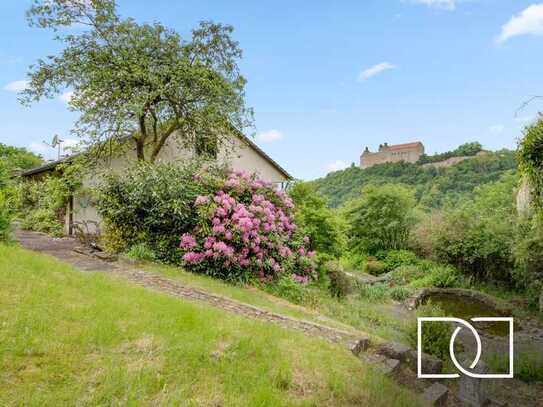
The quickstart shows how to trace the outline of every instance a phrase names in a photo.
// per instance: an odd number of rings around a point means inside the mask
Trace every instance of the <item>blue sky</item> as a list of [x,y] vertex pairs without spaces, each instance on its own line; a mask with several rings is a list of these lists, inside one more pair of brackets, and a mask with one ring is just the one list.
[[[543,94],[543,2],[516,0],[428,0],[258,1],[224,1],[120,0],[119,13],[144,21],[160,21],[185,35],[202,19],[232,24],[235,28],[234,35],[245,52],[240,68],[248,80],[247,103],[255,109],[256,142],[297,178],[311,179],[356,161],[366,145],[375,150],[381,142],[397,143],[421,140],[429,153],[451,150],[463,142],[479,140],[488,149],[513,148],[523,126],[535,116],[543,101],[537,101],[516,115],[520,105],[532,95]],[[27,67],[40,57],[56,53],[60,47],[48,32],[27,26],[24,14],[31,0],[2,0],[0,8],[0,142],[27,147],[51,157],[55,153],[41,142],[57,134],[66,139],[77,115],[68,111],[66,102],[59,98],[26,108],[18,104],[16,90],[23,87]]]

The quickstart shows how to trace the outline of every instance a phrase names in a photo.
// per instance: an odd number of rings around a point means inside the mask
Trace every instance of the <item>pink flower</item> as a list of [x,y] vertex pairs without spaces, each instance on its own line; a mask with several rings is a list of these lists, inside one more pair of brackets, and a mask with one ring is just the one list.
[[191,263],[196,264],[202,261],[203,255],[200,253],[191,252],[187,252],[183,257],[183,260],[188,263]]
[[180,246],[182,249],[189,250],[193,248],[197,245],[196,239],[190,234],[186,233],[184,234],[183,234],[181,238],[181,242]]
[[197,206],[204,205],[209,203],[209,197],[207,196],[198,196],[195,201],[195,205]]

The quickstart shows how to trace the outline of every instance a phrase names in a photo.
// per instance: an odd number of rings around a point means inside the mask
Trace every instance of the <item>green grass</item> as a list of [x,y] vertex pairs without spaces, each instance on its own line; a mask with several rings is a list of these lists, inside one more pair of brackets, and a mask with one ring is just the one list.
[[153,263],[144,263],[142,267],[148,271],[156,272],[173,279],[194,287],[203,289],[241,302],[250,304],[263,309],[289,316],[294,318],[307,320],[342,329],[349,329],[349,326],[334,319],[330,318],[324,316],[316,310],[294,304],[284,299],[272,295],[254,286],[240,286],[231,284],[218,279],[185,271],[181,268]]
[[81,273],[54,259],[18,248],[0,245],[0,405],[50,406],[81,405],[279,406],[284,405],[335,405],[411,406],[419,404],[414,396],[363,364],[343,348],[262,322],[251,321],[203,305],[195,304],[143,289],[113,278],[106,273]]
[[[383,297],[381,302],[376,302],[375,298],[366,295],[356,287],[353,294],[342,300],[333,299],[327,292],[321,291],[313,294],[312,298],[318,298],[318,302],[312,304],[312,308],[300,306],[265,292],[253,286],[237,286],[207,276],[191,273],[176,267],[161,265],[154,263],[145,263],[144,268],[149,271],[156,272],[189,285],[200,288],[246,303],[274,312],[300,319],[311,321],[346,330],[353,329],[369,334],[376,340],[392,340],[407,343],[406,328],[405,320],[391,313]],[[367,289],[377,291],[380,287]],[[382,289],[376,295],[381,294]]]

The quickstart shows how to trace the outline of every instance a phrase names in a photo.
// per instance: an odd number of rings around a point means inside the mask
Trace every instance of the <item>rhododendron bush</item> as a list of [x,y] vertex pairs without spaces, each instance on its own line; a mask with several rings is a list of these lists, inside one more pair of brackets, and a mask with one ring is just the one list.
[[309,282],[314,272],[313,258],[314,253],[307,251],[308,238],[301,235],[293,221],[292,215],[293,203],[287,195],[280,191],[276,191],[271,184],[245,172],[232,172],[227,177],[219,190],[211,194],[198,196],[194,202],[197,215],[197,223],[193,230],[182,235],[180,245],[185,266],[193,271],[199,272],[230,280],[245,281],[255,278],[265,281],[269,281],[280,275],[289,274],[296,281],[302,284]]

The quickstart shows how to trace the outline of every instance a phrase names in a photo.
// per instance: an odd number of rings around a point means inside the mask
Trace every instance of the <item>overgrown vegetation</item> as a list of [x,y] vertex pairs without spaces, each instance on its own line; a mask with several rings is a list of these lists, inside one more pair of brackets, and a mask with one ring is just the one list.
[[517,166],[515,151],[501,150],[470,159],[446,168],[424,168],[420,165],[403,162],[380,164],[363,170],[356,166],[352,166],[342,171],[333,172],[324,177],[313,182],[319,192],[328,198],[331,207],[339,207],[354,198],[358,198],[362,189],[370,185],[399,184],[411,186],[414,190],[417,202],[424,208],[439,208],[448,203],[455,203],[463,200],[476,188],[484,184],[496,181],[507,172],[515,171]]

